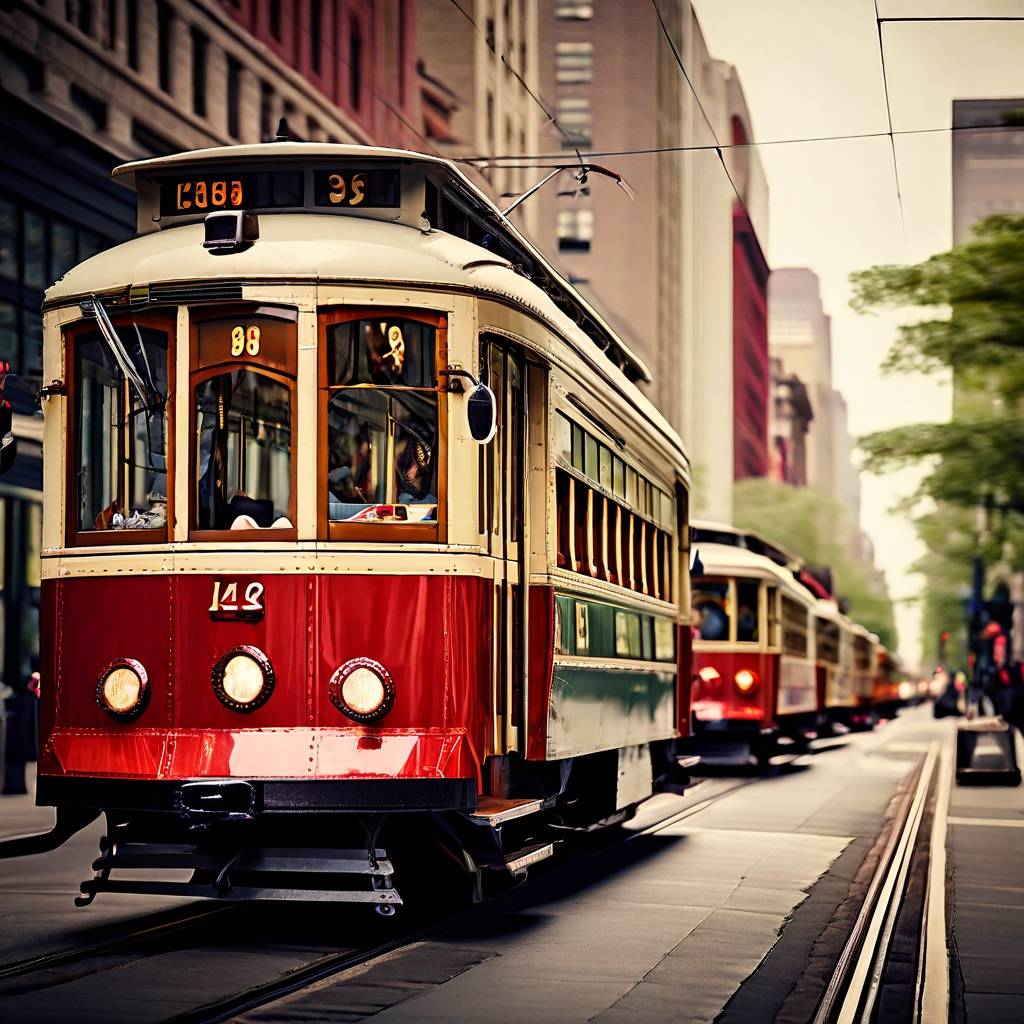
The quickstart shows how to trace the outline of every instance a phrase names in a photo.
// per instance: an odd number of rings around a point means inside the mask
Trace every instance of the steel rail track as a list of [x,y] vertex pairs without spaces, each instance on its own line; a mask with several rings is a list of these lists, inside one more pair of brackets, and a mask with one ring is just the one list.
[[[281,978],[258,985],[245,991],[169,1019],[165,1024],[220,1024],[252,1010],[264,1007],[328,979],[345,973],[404,947],[427,939],[445,927],[479,912],[482,905],[475,905],[419,929],[397,936],[392,940],[361,951],[348,951],[322,958]],[[613,844],[582,854],[541,873],[542,878],[548,881],[553,873],[579,869],[585,863],[647,836],[651,836],[705,810],[739,790],[763,780],[764,775],[760,774],[736,782],[724,789],[647,825]],[[808,752],[800,752],[776,767],[784,767],[806,756]]]
[[[214,1024],[271,1003],[428,937],[445,927],[479,911],[480,906],[474,905],[420,927],[401,932],[384,942],[362,949],[348,949],[326,954],[282,976],[196,1008],[170,1019],[175,1024]],[[230,912],[238,913],[252,904],[203,904],[190,913],[99,942],[36,956],[0,967],[0,984],[27,979],[29,984],[0,991],[0,995],[39,991],[107,969],[107,965],[70,976],[62,972],[48,977],[41,977],[46,971],[70,967],[125,950],[150,947],[169,936],[203,926],[212,915]],[[708,808],[739,790],[764,780],[764,772],[734,781],[723,789],[654,821],[610,844],[576,852],[568,859],[541,872],[539,877],[548,878],[551,873],[577,869],[583,864],[629,843],[658,833]],[[814,749],[777,757],[773,766],[784,769],[804,757],[813,756]],[[570,849],[577,844],[562,840],[562,849]],[[700,781],[691,789],[699,795]]]
[[936,776],[935,767],[939,760],[939,744],[934,742],[928,752],[919,759],[911,785],[907,786],[897,810],[891,831],[850,934],[827,986],[814,1018],[814,1024],[851,1024],[871,1021],[892,938],[903,903],[911,866],[922,822]]
[[[198,927],[212,916],[230,911],[239,911],[241,904],[220,905],[205,903],[193,908],[185,908],[184,912],[172,910],[156,913],[154,917],[164,914],[177,915],[168,920],[155,923],[84,946],[66,948],[8,963],[0,967],[0,984],[30,976],[57,967],[61,967],[99,957],[138,945],[148,945],[170,935]],[[0,991],[0,995],[9,994],[8,990]]]

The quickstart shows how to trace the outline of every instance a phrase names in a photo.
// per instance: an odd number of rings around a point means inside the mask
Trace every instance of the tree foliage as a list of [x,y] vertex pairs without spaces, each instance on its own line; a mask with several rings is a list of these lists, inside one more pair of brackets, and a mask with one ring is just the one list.
[[794,487],[764,478],[741,480],[734,485],[734,522],[739,528],[752,530],[787,549],[813,567],[829,567],[832,571],[836,594],[848,602],[850,616],[876,634],[891,649],[895,649],[897,640],[892,604],[883,581],[860,559],[853,554],[859,543],[859,538],[840,504],[814,490]]
[[[869,470],[879,473],[922,462],[930,468],[915,498],[928,497],[930,511],[915,520],[929,554],[915,567],[925,575],[925,659],[936,657],[935,639],[941,629],[949,629],[958,644],[964,619],[963,597],[973,555],[1018,562],[1024,550],[1024,217],[992,216],[977,225],[972,241],[913,266],[879,266],[852,275],[854,308],[865,313],[878,308],[917,308],[922,318],[901,327],[883,368],[886,372],[951,372],[954,383],[954,414],[951,422],[919,424],[878,432],[861,439]],[[978,523],[975,509],[988,509],[986,523]]]

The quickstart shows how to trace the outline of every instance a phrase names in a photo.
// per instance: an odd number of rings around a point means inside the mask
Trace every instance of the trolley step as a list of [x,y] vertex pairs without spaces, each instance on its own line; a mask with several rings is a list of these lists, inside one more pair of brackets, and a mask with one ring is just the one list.
[[508,799],[493,797],[483,797],[478,803],[477,809],[469,816],[473,820],[494,827],[515,819],[525,817],[543,809],[545,802],[541,799]]

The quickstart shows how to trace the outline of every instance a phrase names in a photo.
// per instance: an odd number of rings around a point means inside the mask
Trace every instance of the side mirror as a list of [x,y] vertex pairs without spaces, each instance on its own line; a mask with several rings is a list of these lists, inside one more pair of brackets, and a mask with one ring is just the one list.
[[690,560],[690,572],[691,576],[695,575],[700,576],[704,575],[705,568],[699,554],[699,550],[695,547],[691,549]]
[[480,444],[485,444],[491,441],[496,432],[496,417],[497,413],[496,400],[494,393],[486,384],[479,383],[474,386],[467,399],[467,417],[470,434],[473,440]]

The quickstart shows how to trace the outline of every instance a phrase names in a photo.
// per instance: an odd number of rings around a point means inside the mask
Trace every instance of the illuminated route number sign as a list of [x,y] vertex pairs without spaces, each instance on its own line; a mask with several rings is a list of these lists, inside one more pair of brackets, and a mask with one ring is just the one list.
[[314,170],[314,202],[317,207],[350,208],[356,209],[375,208],[397,208],[400,204],[401,194],[399,169],[369,170]]
[[160,216],[192,215],[221,210],[299,208],[303,207],[303,185],[301,172],[224,172],[171,178],[160,182]]
[[[203,214],[223,210],[247,210],[302,209],[307,202],[304,192],[304,171],[222,171],[163,179],[160,183],[160,213],[162,217]],[[371,170],[333,169],[313,169],[313,205],[318,208],[336,210],[383,208],[398,208],[401,204],[401,180],[399,168],[380,168]]]

